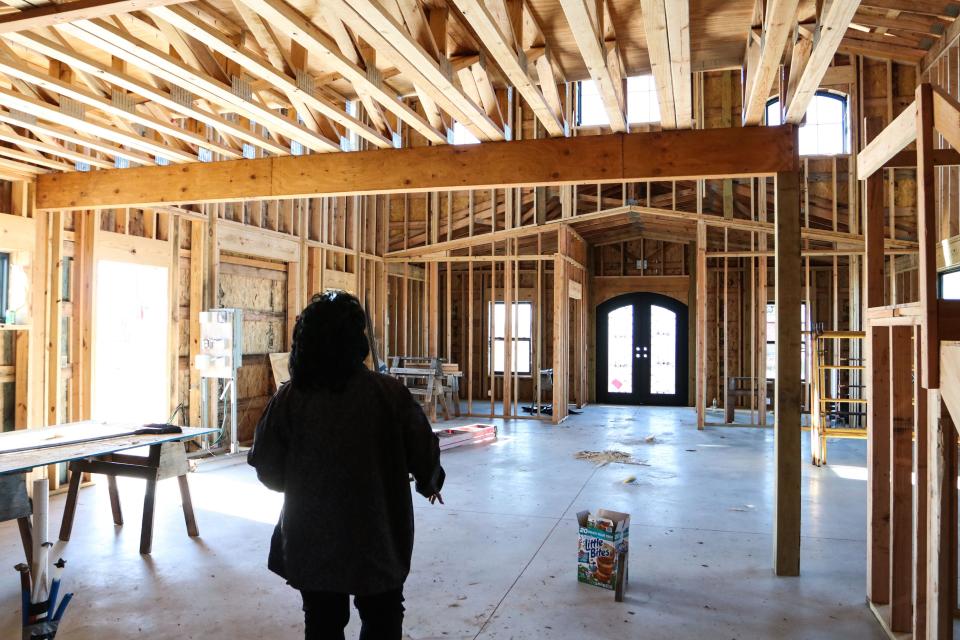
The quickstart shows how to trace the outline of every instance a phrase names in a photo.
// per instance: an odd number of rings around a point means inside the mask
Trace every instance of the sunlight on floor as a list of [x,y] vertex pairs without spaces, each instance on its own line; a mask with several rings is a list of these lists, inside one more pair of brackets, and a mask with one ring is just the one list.
[[829,465],[828,467],[834,474],[843,479],[863,481],[867,481],[867,471],[866,467],[853,466],[847,465]]

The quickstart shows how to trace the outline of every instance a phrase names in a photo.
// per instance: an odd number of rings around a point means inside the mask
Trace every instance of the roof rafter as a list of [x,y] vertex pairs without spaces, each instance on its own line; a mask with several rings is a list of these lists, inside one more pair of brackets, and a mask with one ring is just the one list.
[[53,124],[38,122],[27,122],[21,117],[5,110],[0,110],[0,121],[15,127],[27,127],[36,135],[40,134],[99,152],[114,158],[123,158],[133,163],[150,165],[154,162],[149,156],[139,152],[121,148],[93,138],[89,138],[75,133],[70,129]]
[[307,106],[353,132],[377,147],[387,148],[392,146],[392,141],[385,137],[375,130],[347,113],[337,105],[317,95],[307,87],[299,86],[298,82],[256,55],[235,45],[198,19],[176,7],[160,7],[149,10],[151,14],[173,25],[227,58],[237,63],[253,74],[269,82],[288,95],[295,96],[304,102]]
[[645,36],[651,65],[657,88],[662,123],[665,128],[690,128],[692,124],[692,86],[690,52],[689,0],[641,0]]
[[0,34],[45,28],[81,20],[107,17],[147,9],[152,7],[176,4],[189,0],[74,0],[61,4],[49,4],[42,6],[31,7],[27,6],[19,12],[0,16]]
[[[46,153],[75,163],[80,162],[86,163],[92,167],[107,169],[114,169],[114,164],[96,157],[86,155],[66,148],[60,145],[54,140],[50,142],[26,137],[16,133],[8,123],[0,121],[0,141],[15,145],[23,149]],[[25,126],[24,123],[18,123],[18,126]]]
[[519,93],[526,101],[546,130],[552,136],[565,136],[565,127],[547,101],[543,93],[533,82],[528,73],[528,62],[524,53],[517,50],[515,38],[509,37],[501,31],[495,18],[482,0],[452,0],[474,30],[483,46]]
[[[147,127],[161,133],[192,145],[203,146],[232,159],[239,159],[242,155],[230,148],[207,140],[202,136],[183,129],[171,123],[121,107],[110,101],[84,90],[77,86],[60,80],[49,75],[35,71],[26,65],[5,56],[0,56],[0,71],[9,76],[19,78],[51,92],[71,99],[120,119]],[[188,156],[190,160],[195,160],[196,156]]]
[[414,85],[429,93],[432,100],[474,133],[480,140],[503,140],[506,133],[490,118],[485,110],[470,99],[453,80],[453,72],[449,60],[445,58],[440,62],[417,42],[404,27],[382,6],[372,0],[330,0],[327,4],[362,38],[377,49],[380,54],[389,58]]
[[772,0],[767,4],[760,38],[756,39],[752,31],[748,36],[744,64],[746,68],[745,77],[744,105],[742,120],[744,125],[757,125],[762,122],[766,104],[779,73],[779,67],[790,35],[796,27],[799,0]]
[[63,61],[76,71],[81,71],[137,95],[174,112],[183,114],[217,130],[222,134],[233,137],[276,154],[283,155],[289,153],[289,149],[269,139],[229,121],[221,116],[181,102],[168,92],[158,89],[138,80],[126,73],[101,63],[62,45],[33,34],[19,33],[4,35],[6,39],[56,60]]
[[322,152],[339,150],[339,143],[312,132],[298,123],[239,94],[232,88],[188,67],[174,58],[101,20],[95,21],[84,21],[58,27],[72,36],[108,52],[151,73],[210,101],[225,105],[243,115],[262,124],[276,134],[280,134],[297,141],[313,151]]
[[824,75],[840,45],[860,4],[860,0],[834,0],[827,7],[818,24],[811,53],[796,83],[796,89],[791,100],[786,103],[784,122],[797,124],[801,122],[811,101],[817,90]]
[[265,19],[269,24],[297,41],[319,59],[320,64],[339,73],[356,87],[361,87],[377,100],[385,108],[429,140],[436,143],[446,143],[446,137],[409,106],[400,100],[385,87],[375,69],[366,70],[344,55],[335,41],[321,31],[304,16],[282,0],[239,0]]
[[[48,121],[64,124],[75,130],[139,150],[146,153],[178,162],[189,162],[197,159],[195,154],[188,154],[141,137],[123,132],[111,127],[97,124],[80,116],[72,115],[57,107],[33,98],[0,88],[0,100],[6,107],[16,109]],[[145,161],[123,150],[117,152],[139,164]]]
[[591,3],[586,0],[559,0],[591,77],[596,84],[610,121],[610,126],[614,132],[623,132],[627,130],[623,86],[624,80],[621,73],[615,73],[610,64],[610,55],[618,57],[616,46],[608,51],[606,44],[601,42],[603,11],[593,12],[590,7]]

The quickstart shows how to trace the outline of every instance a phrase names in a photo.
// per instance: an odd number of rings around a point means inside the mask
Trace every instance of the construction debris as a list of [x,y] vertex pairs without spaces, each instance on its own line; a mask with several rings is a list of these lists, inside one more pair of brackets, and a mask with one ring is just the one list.
[[646,461],[640,461],[633,458],[632,454],[622,451],[616,450],[594,451],[585,450],[577,453],[573,456],[577,459],[587,460],[601,466],[606,464],[615,463],[639,465],[645,465]]

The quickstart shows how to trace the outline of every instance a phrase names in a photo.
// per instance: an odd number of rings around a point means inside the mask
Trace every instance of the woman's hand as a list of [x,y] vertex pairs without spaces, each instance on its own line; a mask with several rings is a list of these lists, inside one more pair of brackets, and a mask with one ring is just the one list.
[[428,499],[431,504],[438,502],[442,505],[444,504],[441,494],[438,492],[428,497]]

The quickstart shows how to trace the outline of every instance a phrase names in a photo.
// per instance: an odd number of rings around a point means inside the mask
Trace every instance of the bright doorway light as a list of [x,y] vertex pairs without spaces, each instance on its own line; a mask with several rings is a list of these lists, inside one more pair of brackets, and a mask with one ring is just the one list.
[[97,420],[138,424],[167,421],[169,410],[167,345],[168,327],[168,269],[163,267],[102,260],[97,263],[96,274],[95,325],[93,375],[93,396],[92,417]]

